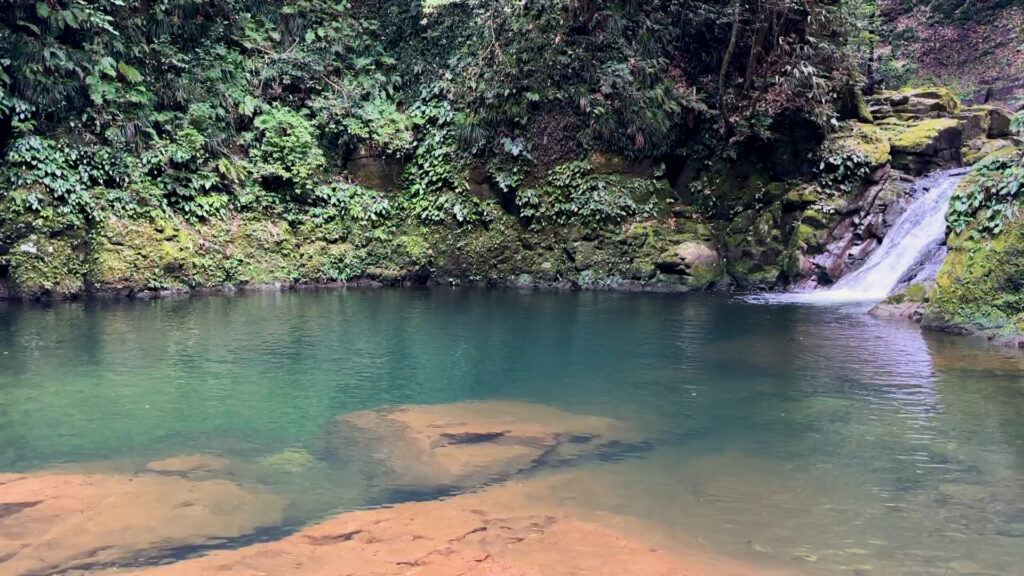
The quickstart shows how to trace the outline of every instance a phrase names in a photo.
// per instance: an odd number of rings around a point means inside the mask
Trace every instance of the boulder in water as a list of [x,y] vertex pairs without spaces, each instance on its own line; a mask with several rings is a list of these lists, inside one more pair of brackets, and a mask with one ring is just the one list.
[[711,285],[722,277],[724,270],[719,253],[707,243],[698,241],[688,241],[680,244],[663,254],[657,263],[657,268],[665,274],[676,275],[684,277],[690,287],[700,289]]
[[574,414],[547,406],[508,401],[483,401],[430,406],[403,406],[341,414],[326,425],[324,435],[325,451],[341,459],[366,458],[367,468],[378,472],[375,481],[400,491],[423,492],[474,487],[500,480],[543,464],[558,465],[586,456],[636,445],[641,440],[637,434],[621,422],[606,418]]

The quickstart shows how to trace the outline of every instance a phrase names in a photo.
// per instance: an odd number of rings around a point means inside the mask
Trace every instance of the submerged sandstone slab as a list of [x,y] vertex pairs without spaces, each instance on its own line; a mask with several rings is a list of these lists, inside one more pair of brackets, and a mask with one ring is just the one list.
[[0,572],[6,576],[53,573],[126,562],[156,556],[178,547],[198,545],[248,534],[261,527],[276,525],[281,522],[285,502],[264,491],[221,480],[193,481],[177,476],[156,475],[57,474],[28,474],[24,475],[0,475]]
[[401,504],[392,508],[346,513],[278,541],[232,550],[217,551],[203,557],[130,573],[137,576],[326,576],[330,575],[377,576],[407,575],[426,576],[764,576],[779,573],[701,552],[677,556],[601,524],[576,519],[570,510],[537,502],[538,491],[550,492],[551,484],[532,480],[524,485],[501,485],[480,492],[437,501]]
[[365,458],[361,465],[374,472],[374,482],[391,486],[398,490],[429,491],[478,487],[541,466],[556,466],[587,457],[636,449],[642,445],[640,436],[628,426],[614,419],[570,413],[548,406],[510,401],[481,401],[440,405],[391,407],[339,415],[324,427],[324,447],[328,455],[340,459]]

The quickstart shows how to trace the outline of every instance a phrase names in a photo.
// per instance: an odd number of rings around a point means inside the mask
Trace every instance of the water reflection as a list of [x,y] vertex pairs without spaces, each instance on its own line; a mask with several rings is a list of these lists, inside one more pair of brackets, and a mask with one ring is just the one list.
[[269,487],[288,500],[283,525],[295,527],[332,513],[386,502],[394,486],[365,486],[365,472],[324,457],[316,450],[326,422],[341,414],[405,404],[443,404],[476,399],[514,399],[632,423],[652,450],[602,462],[596,459],[560,467],[530,466],[520,480],[555,474],[549,496],[597,515],[607,510],[656,524],[667,542],[701,539],[707,546],[756,561],[771,559],[808,574],[873,573],[947,574],[961,558],[991,573],[1010,574],[1024,562],[1024,472],[1024,360],[1018,352],[994,351],[975,341],[924,334],[913,325],[878,320],[851,310],[795,306],[757,306],[714,297],[425,290],[273,294],[131,303],[56,304],[49,307],[10,306],[0,317],[0,399],[0,473],[104,461],[135,470],[156,459],[199,453],[232,460],[231,478]]

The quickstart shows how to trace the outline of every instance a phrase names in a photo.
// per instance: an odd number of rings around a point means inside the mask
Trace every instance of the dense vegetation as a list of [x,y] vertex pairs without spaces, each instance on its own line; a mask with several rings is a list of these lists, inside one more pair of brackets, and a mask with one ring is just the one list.
[[[352,2],[169,1],[146,3],[52,1],[5,1],[0,44],[0,144],[5,152],[0,180],[4,189],[0,244],[9,247],[29,233],[89,228],[116,216],[130,218],[179,217],[196,222],[238,211],[266,213],[298,224],[313,218],[383,223],[398,213],[428,222],[477,222],[490,218],[488,201],[468,194],[467,173],[484,163],[512,211],[526,220],[554,223],[615,221],[644,212],[625,191],[588,176],[585,164],[588,150],[614,151],[632,157],[665,157],[700,139],[706,147],[726,144],[706,134],[770,138],[774,121],[790,113],[825,125],[832,119],[837,94],[856,82],[855,43],[845,41],[853,14],[837,2],[564,1]],[[389,196],[369,191],[346,178],[346,162],[366,153],[407,161],[399,190]]]
[[75,294],[99,288],[144,289],[353,279],[503,281],[522,276],[549,283],[602,284],[619,279],[645,283],[676,274],[698,289],[728,273],[730,281],[762,288],[789,284],[809,274],[807,259],[849,198],[861,192],[867,176],[889,160],[887,137],[875,130],[862,93],[911,84],[900,48],[885,31],[895,17],[909,12],[930,20],[984,21],[1002,4],[937,0],[922,7],[891,0],[371,0],[241,0],[191,1],[1,0],[0,29],[0,282],[25,295]]

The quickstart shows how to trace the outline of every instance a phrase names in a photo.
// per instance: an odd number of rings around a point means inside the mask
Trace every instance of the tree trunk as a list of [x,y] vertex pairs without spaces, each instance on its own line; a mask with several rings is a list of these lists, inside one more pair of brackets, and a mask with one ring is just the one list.
[[728,69],[735,51],[741,27],[741,17],[742,13],[740,0],[733,0],[733,23],[730,41],[722,62],[719,79],[719,108],[725,128],[727,137],[732,135],[732,126],[726,102],[726,84]]

